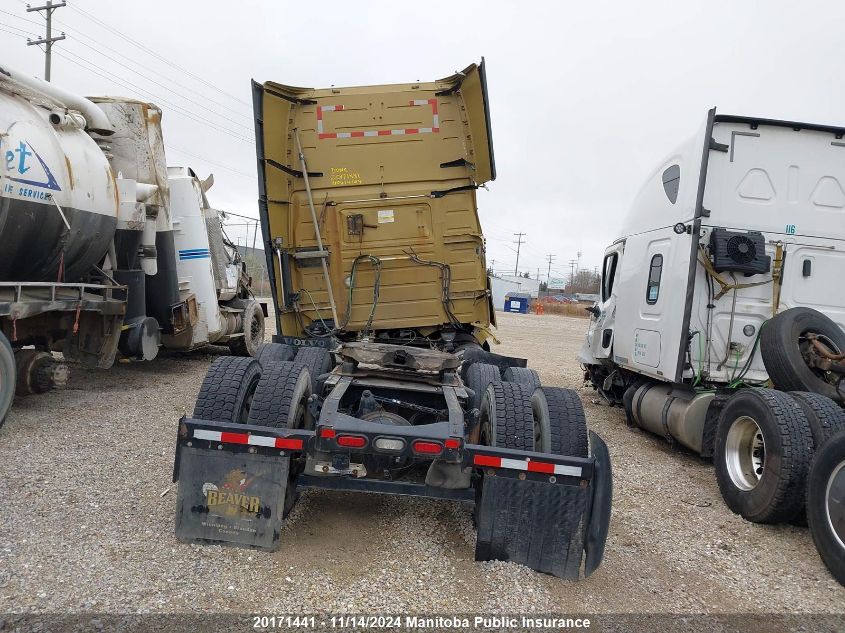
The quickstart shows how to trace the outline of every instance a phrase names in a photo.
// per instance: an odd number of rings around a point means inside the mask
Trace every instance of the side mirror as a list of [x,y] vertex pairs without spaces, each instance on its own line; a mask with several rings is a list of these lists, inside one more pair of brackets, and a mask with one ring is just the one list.
[[596,318],[600,317],[601,312],[600,308],[595,304],[594,305],[589,307],[585,307],[585,310],[589,312]]

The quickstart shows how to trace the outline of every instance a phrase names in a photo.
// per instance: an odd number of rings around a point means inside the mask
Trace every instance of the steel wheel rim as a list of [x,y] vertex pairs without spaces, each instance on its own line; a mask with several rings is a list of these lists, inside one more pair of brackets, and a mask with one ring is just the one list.
[[765,464],[765,442],[760,428],[754,419],[748,416],[740,416],[733,422],[726,437],[725,458],[728,473],[734,485],[744,491],[749,491],[756,487],[763,475]]
[[825,515],[831,532],[838,543],[839,547],[845,549],[845,461],[842,461],[834,470],[828,480],[825,493]]

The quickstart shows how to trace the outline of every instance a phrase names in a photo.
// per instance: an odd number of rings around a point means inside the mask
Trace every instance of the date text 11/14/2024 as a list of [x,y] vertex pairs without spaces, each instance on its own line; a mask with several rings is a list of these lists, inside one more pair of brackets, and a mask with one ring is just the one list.
[[304,630],[312,629],[318,626],[338,629],[375,628],[393,629],[397,628],[414,629],[477,629],[481,630],[510,628],[573,629],[586,629],[591,627],[590,619],[582,617],[528,616],[437,616],[387,615],[383,616],[349,615],[338,615],[318,617],[311,615],[294,616],[290,615],[276,615],[274,616],[252,616],[253,630],[263,630],[300,628]]

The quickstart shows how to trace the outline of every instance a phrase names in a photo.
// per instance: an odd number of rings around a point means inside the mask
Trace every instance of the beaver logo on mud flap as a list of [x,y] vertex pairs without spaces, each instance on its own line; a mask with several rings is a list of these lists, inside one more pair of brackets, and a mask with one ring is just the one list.
[[234,469],[227,474],[223,483],[219,486],[213,483],[205,482],[202,487],[209,513],[226,517],[245,517],[250,515],[254,516],[261,512],[261,501],[259,496],[249,495],[249,487],[252,481],[245,472],[239,469]]

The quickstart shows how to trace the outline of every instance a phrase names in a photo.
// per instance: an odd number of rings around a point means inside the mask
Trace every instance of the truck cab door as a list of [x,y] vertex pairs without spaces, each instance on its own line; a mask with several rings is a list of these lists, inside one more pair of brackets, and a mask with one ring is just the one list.
[[588,335],[587,345],[593,357],[597,360],[611,358],[612,354],[617,295],[615,286],[619,276],[625,243],[621,241],[608,248],[605,254],[602,267],[601,284],[601,300],[596,305],[600,312],[591,319],[591,325]]

